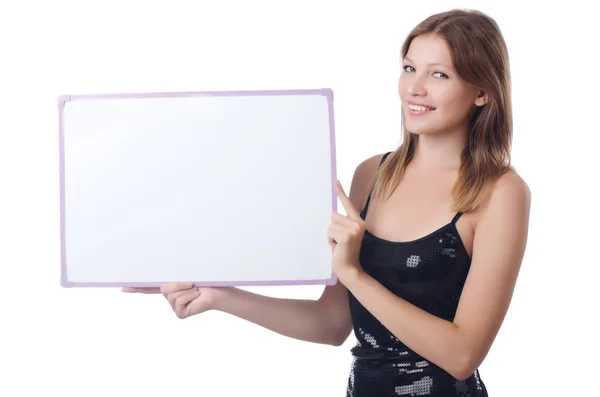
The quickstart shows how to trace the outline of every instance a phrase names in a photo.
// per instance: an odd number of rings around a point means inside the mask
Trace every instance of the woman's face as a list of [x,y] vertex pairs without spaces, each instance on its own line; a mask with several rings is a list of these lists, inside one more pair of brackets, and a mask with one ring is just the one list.
[[403,61],[403,69],[398,86],[406,128],[410,132],[416,134],[435,134],[462,131],[466,132],[469,119],[477,106],[482,106],[487,98],[479,95],[480,91],[470,86],[459,77],[453,66],[450,52],[445,41],[438,36],[430,34],[415,37]]

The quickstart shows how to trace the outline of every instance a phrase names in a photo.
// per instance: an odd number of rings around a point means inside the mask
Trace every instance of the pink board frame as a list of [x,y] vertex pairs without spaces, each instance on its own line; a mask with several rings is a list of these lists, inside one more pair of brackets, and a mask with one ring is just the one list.
[[[174,98],[204,96],[262,96],[285,95],[322,95],[326,97],[328,104],[332,177],[331,184],[331,199],[332,211],[337,211],[337,195],[335,191],[335,182],[337,178],[336,165],[335,128],[333,102],[334,98],[332,89],[327,88],[319,89],[267,90],[227,91],[158,92],[132,93],[96,94],[68,95],[61,95],[58,99],[59,123],[59,154],[60,186],[60,237],[61,267],[60,282],[61,286],[66,288],[73,287],[157,287],[167,282],[72,282],[68,278],[66,251],[65,212],[65,197],[64,110],[66,104],[73,101],[107,99],[154,98]],[[241,281],[194,281],[195,286],[271,286],[294,285],[333,285],[337,283],[337,278],[333,272],[330,278],[326,279],[296,280]],[[177,280],[181,281],[193,281],[191,280]]]

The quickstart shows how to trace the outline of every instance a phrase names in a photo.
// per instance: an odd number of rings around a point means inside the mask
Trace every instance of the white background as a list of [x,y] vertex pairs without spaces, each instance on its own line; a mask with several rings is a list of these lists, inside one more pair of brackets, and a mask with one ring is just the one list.
[[[497,1],[361,1],[238,1],[187,2],[71,1],[56,0],[47,2],[3,1],[0,10],[0,280],[0,395],[10,397],[58,394],[62,396],[143,396],[176,395],[344,396],[353,336],[341,347],[320,346],[289,339],[227,315],[213,312],[179,321],[161,296],[125,295],[117,289],[62,289],[59,285],[59,191],[57,99],[59,94],[229,89],[333,88],[335,98],[339,178],[348,189],[355,166],[369,156],[394,149],[400,140],[400,119],[396,83],[400,71],[399,50],[405,35],[426,16],[455,7],[475,7],[492,15],[501,26],[509,48],[513,80],[514,112],[514,165],[530,186],[533,196],[529,244],[511,307],[497,339],[480,370],[491,396],[588,396],[597,395],[597,326],[599,246],[598,141],[599,65],[593,61],[598,48],[597,15],[581,1],[507,4]],[[274,296],[318,298],[322,286],[253,289]]]

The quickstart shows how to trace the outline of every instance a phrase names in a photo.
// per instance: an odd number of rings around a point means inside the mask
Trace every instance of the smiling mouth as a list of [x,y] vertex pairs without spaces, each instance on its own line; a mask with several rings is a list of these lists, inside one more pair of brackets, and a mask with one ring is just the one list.
[[436,108],[423,106],[417,105],[413,105],[409,104],[408,106],[407,104],[408,109],[413,113],[422,113],[429,112],[435,110],[436,110]]

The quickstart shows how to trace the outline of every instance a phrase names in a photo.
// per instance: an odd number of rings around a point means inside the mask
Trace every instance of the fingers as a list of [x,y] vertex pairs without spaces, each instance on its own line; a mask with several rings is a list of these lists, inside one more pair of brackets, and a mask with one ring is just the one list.
[[331,238],[328,236],[327,240],[329,245],[332,250],[335,249],[337,243],[336,242],[333,238]]
[[162,293],[166,296],[168,294],[173,293],[178,291],[191,289],[194,285],[193,286],[193,282],[170,282],[172,283],[167,283],[161,286],[160,289]]
[[360,215],[349,198],[347,196],[339,180],[336,180],[336,190],[338,197],[344,208],[349,218],[353,219],[357,221],[361,219]]
[[166,297],[173,310],[176,314],[178,318],[182,319],[187,317],[189,315],[189,311],[187,307],[188,304],[195,299],[200,296],[199,288],[195,287],[190,289],[182,290],[166,294]]
[[186,293],[178,296],[175,300],[174,310],[178,318],[182,319],[187,317],[189,315],[188,304],[192,301],[200,296],[200,291],[196,289],[192,292]]
[[182,290],[170,293],[165,294],[165,296],[173,309],[175,310],[175,305],[176,301],[179,297],[187,295],[191,293],[195,293],[198,289],[196,288],[192,288],[190,289]]
[[[336,212],[332,212],[331,223],[335,223],[349,227],[355,227],[357,224],[357,221],[356,221]],[[362,223],[362,219],[361,217],[361,222],[359,223],[358,224]]]
[[330,226],[327,236],[328,238],[329,245],[333,248],[339,244],[344,244],[348,243],[350,239],[350,235],[347,228],[336,224]]
[[123,287],[121,292],[132,293],[155,294],[159,293],[163,293],[164,296],[169,293],[192,288],[194,283],[190,282],[176,282],[174,283],[169,283],[165,284],[160,287]]
[[166,298],[177,316],[181,319],[186,318],[190,312],[188,304],[201,295],[199,288],[194,286],[193,282],[174,282],[164,284],[160,287],[123,287],[122,292],[133,293],[156,294],[161,293]]
[[159,287],[123,287],[121,292],[132,293],[152,294],[156,294],[161,293],[161,291]]
[[333,222],[330,226],[327,233],[328,240],[330,245],[333,243],[347,243],[352,240],[363,234],[365,229],[363,224],[360,224],[352,220],[345,219],[350,222],[350,225],[346,222],[341,223]]

